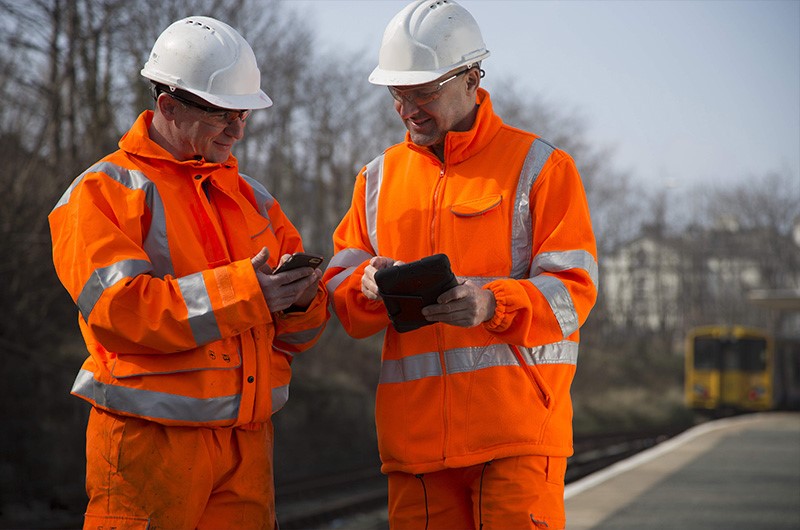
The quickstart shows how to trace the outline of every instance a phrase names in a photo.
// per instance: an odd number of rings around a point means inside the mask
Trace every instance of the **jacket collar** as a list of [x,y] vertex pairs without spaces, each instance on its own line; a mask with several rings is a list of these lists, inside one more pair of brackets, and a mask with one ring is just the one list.
[[[468,131],[460,132],[448,132],[445,138],[444,158],[445,164],[454,164],[461,163],[482,150],[494,137],[503,125],[502,119],[494,113],[489,93],[484,88],[479,88],[476,100],[479,106],[473,126]],[[405,143],[417,152],[422,149],[430,155],[429,149],[416,146],[411,140],[410,135],[407,131]]]

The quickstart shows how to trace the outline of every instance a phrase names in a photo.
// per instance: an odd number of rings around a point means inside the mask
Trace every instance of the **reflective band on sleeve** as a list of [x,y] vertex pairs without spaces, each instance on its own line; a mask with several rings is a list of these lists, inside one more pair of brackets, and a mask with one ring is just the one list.
[[348,248],[338,251],[332,258],[327,267],[328,268],[335,267],[342,267],[344,268],[357,266],[375,256],[364,250],[355,248]]
[[253,191],[257,204],[259,213],[268,220],[270,219],[268,213],[275,203],[275,199],[268,191],[264,185],[255,179],[244,174],[240,174],[241,178],[249,184]]
[[[329,279],[326,283],[326,288],[329,293],[333,293],[337,289],[341,283],[345,280],[355,271],[355,267],[351,267],[342,271],[338,274]],[[329,296],[329,305],[335,312],[335,305],[333,296]]]
[[[410,356],[399,360],[384,361],[381,366],[380,383],[400,383],[445,374],[451,375],[471,372],[488,368],[504,366],[519,366],[519,362],[508,344],[495,344],[485,347],[468,347],[445,350],[446,371],[442,369],[437,351]],[[518,347],[527,365],[552,364],[567,364],[576,365],[579,346],[577,342],[561,341],[532,348]]]
[[380,155],[367,164],[364,174],[366,180],[365,191],[365,209],[367,230],[374,253],[377,255],[379,249],[377,236],[378,202],[383,176],[383,167],[384,155]]
[[202,273],[195,273],[178,279],[177,282],[188,311],[188,319],[196,345],[203,345],[221,339],[221,335]]
[[571,297],[569,291],[561,280],[553,276],[539,275],[529,280],[542,292],[557,320],[565,338],[577,330],[579,326],[578,316]]
[[119,282],[126,279],[135,277],[141,274],[146,274],[152,272],[152,266],[149,261],[141,260],[124,260],[114,264],[95,270],[84,285],[77,300],[77,305],[84,320],[88,322],[91,313],[95,305],[105,290]]
[[528,276],[529,265],[531,260],[532,222],[530,207],[530,197],[532,188],[546,162],[555,148],[550,144],[538,137],[532,144],[524,162],[519,179],[515,198],[511,245],[512,259],[511,278],[520,279]]
[[543,272],[559,272],[574,269],[581,269],[586,271],[589,275],[593,284],[597,287],[598,283],[598,266],[596,261],[590,253],[584,250],[572,250],[570,251],[560,251],[548,252],[537,255],[534,259],[531,268],[531,277],[535,277]]
[[144,192],[146,205],[151,215],[149,231],[143,243],[143,248],[151,261],[153,277],[163,278],[168,275],[174,275],[167,237],[166,222],[163,204],[155,184],[142,172],[137,170],[130,170],[109,162],[101,162],[89,168],[76,179],[62,196],[54,209],[64,205],[69,202],[72,192],[88,173],[101,173],[131,190]]
[[[353,273],[356,267],[373,256],[373,255],[364,250],[352,248],[348,248],[337,252],[332,258],[327,268],[336,267],[344,267],[346,268],[332,277],[325,283],[326,288],[329,293],[333,293],[339,286],[344,281]],[[329,306],[334,313],[336,313],[334,299],[332,295],[329,299]]]
[[286,404],[289,398],[289,385],[285,385],[278,387],[272,388],[271,394],[272,402],[272,414],[277,413]]
[[72,393],[86,398],[100,406],[111,410],[149,418],[198,423],[220,421],[235,421],[238,417],[241,395],[235,395],[204,399],[194,398],[167,393],[104,384],[96,380],[91,372],[81,369],[72,388]]
[[285,333],[277,335],[275,339],[288,344],[303,344],[312,340],[320,333],[324,326],[318,326],[318,327],[311,329],[290,333]]

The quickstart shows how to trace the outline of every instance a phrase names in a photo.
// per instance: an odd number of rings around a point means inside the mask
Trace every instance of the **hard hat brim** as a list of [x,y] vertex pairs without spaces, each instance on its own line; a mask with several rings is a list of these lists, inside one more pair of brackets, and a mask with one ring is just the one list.
[[378,66],[373,70],[369,77],[369,82],[376,85],[389,86],[410,86],[423,84],[435,81],[449,72],[471,64],[477,64],[490,56],[490,52],[484,49],[475,54],[467,60],[436,70],[390,70],[384,69]]
[[200,91],[183,88],[183,89],[196,95],[213,105],[221,108],[237,110],[242,109],[261,109],[270,107],[273,103],[270,97],[262,90],[255,94],[239,95],[226,95],[222,96]]
[[368,78],[370,83],[377,85],[390,86],[407,86],[418,85],[428,83],[437,79],[449,71],[449,69],[441,73],[434,71],[394,71],[386,70],[376,67]]
[[170,78],[157,72],[148,71],[146,66],[141,72],[142,76],[154,82],[162,84],[171,88],[180,90],[194,94],[210,104],[217,107],[234,110],[247,109],[261,109],[271,107],[273,102],[269,96],[262,90],[254,94],[232,95],[218,95],[190,88],[179,82],[175,82],[175,78]]

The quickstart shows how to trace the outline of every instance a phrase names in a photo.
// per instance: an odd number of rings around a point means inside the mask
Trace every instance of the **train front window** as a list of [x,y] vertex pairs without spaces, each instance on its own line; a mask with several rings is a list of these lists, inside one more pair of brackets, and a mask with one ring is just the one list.
[[742,339],[736,342],[736,347],[740,359],[741,369],[747,372],[760,372],[765,370],[767,366],[767,344],[765,340],[761,339]]
[[709,337],[697,337],[694,341],[694,368],[702,370],[715,370],[719,368],[721,351],[721,343],[716,339]]

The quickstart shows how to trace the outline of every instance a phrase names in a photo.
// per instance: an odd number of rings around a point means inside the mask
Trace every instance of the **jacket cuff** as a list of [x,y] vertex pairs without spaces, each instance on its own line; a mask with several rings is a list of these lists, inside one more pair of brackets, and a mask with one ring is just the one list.
[[508,298],[505,294],[505,290],[502,282],[498,281],[487,284],[484,288],[490,290],[494,295],[496,304],[494,316],[483,324],[488,331],[497,332],[503,332],[509,327],[510,321],[506,317],[508,310],[508,306],[507,302]]

